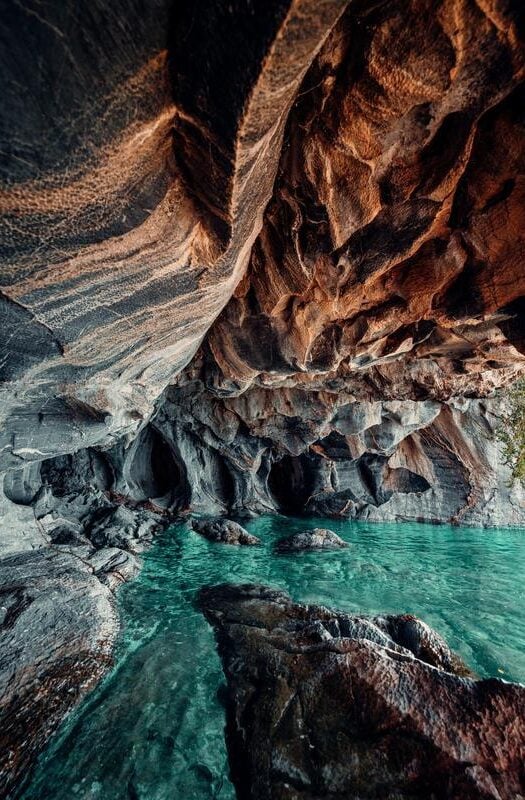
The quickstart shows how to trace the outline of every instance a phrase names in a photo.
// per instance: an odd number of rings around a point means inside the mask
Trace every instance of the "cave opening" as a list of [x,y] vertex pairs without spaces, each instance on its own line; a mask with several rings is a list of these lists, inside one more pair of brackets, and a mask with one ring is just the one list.
[[236,488],[234,479],[230,470],[225,460],[220,457],[217,464],[217,493],[220,500],[228,506],[232,504],[235,499],[236,493]]
[[130,495],[136,501],[154,500],[158,504],[168,507],[178,506],[182,507],[189,502],[190,492],[185,469],[182,460],[178,458],[174,448],[158,430],[152,426],[148,426],[141,434],[132,450],[125,466],[124,472]]
[[299,514],[304,513],[306,504],[310,496],[313,485],[313,466],[305,455],[295,456],[285,455],[279,460],[273,462],[268,475],[268,489],[278,511],[291,514]]

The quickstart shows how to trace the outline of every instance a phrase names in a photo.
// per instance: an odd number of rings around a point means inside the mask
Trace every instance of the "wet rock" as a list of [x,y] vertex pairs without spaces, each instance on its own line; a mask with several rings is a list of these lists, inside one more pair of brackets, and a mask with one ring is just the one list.
[[228,519],[217,518],[209,520],[204,519],[200,520],[196,519],[191,521],[191,525],[192,529],[210,541],[227,544],[238,545],[256,545],[260,544],[260,539],[246,531],[240,524]]
[[135,510],[122,506],[105,510],[99,515],[94,520],[90,525],[86,535],[97,548],[105,548],[109,547],[125,549],[133,553],[141,552],[152,541],[154,534],[162,524],[161,519],[153,513],[137,509]]
[[92,566],[95,574],[99,579],[103,583],[113,591],[123,583],[130,580],[136,576],[140,569],[140,562],[133,554],[124,550],[114,547],[109,547],[97,551],[89,557],[89,562]]
[[276,544],[276,551],[282,553],[300,551],[326,549],[335,549],[348,547],[348,544],[339,536],[329,529],[316,528],[314,529],[300,532],[279,540]]
[[224,585],[202,589],[199,602],[204,614],[214,627],[227,683],[227,741],[232,779],[240,800],[286,800],[324,798],[354,800],[515,800],[524,794],[525,688],[499,680],[475,680],[438,634],[412,616],[359,617],[321,607],[296,604],[282,591],[254,585],[240,586]]
[[61,549],[43,548],[35,551],[15,554],[0,560],[0,796],[9,797],[12,790],[27,778],[36,757],[63,718],[97,682],[111,663],[111,652],[118,628],[118,621],[112,592],[93,574],[94,568],[89,562]]

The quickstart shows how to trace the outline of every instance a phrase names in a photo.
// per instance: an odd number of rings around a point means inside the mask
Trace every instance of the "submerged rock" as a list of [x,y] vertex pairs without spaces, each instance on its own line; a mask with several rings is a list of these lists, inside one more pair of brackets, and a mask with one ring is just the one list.
[[260,539],[249,533],[239,524],[231,520],[227,519],[216,518],[207,520],[192,520],[191,525],[192,529],[210,541],[235,545],[256,545],[260,544]]
[[474,799],[515,800],[524,794],[523,763],[525,744],[525,688],[499,680],[473,680],[465,667],[436,632],[412,616],[359,617],[321,607],[295,604],[285,592],[255,585],[224,585],[202,589],[199,602],[208,621],[214,626],[227,682],[227,740],[232,778],[240,800],[339,798],[347,800],[463,800]]
[[279,540],[276,545],[276,551],[281,553],[299,551],[325,549],[335,549],[348,547],[348,544],[339,536],[329,529],[316,528],[314,529],[300,532]]
[[118,620],[112,593],[94,574],[95,566],[64,549],[43,548],[37,551],[15,554],[0,560],[0,797],[9,797],[12,790],[27,778],[36,757],[63,718],[96,683],[111,663],[111,651],[118,628]]

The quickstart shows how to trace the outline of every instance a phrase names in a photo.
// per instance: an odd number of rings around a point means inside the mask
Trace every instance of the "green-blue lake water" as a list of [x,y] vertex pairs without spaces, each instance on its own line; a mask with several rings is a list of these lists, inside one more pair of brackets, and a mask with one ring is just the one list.
[[[35,777],[24,795],[25,800],[169,800],[235,798],[228,776],[226,751],[223,735],[224,713],[216,693],[223,680],[212,631],[194,605],[195,594],[202,585],[224,582],[261,582],[288,590],[295,599],[362,613],[414,613],[435,628],[481,677],[494,676],[525,682],[525,530],[481,530],[410,524],[373,524],[264,517],[248,523],[246,527],[264,541],[261,547],[238,547],[210,543],[181,525],[164,532],[143,558],[144,566],[138,579],[120,589],[119,598],[123,627],[114,669],[66,723],[40,761]],[[274,555],[273,544],[281,536],[315,526],[329,527],[349,542],[350,548],[333,552]]]

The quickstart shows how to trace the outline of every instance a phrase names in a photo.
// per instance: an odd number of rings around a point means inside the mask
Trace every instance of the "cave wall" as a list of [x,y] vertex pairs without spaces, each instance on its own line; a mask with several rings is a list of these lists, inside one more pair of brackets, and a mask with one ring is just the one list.
[[[215,509],[237,512],[281,508],[288,493],[294,509],[367,517],[468,519],[479,500],[489,518],[488,491],[510,503],[505,469],[498,469],[492,437],[499,403],[489,398],[524,371],[525,253],[524,14],[519,0],[384,0],[275,0],[259,5],[244,1],[67,2],[40,7],[36,0],[7,1],[1,25],[3,60],[0,129],[0,472],[6,472],[1,509],[5,539],[36,546],[47,537],[29,509],[43,509],[42,492],[63,498],[88,488],[166,509]],[[278,488],[287,474],[293,492]],[[454,507],[452,487],[461,495]]]
[[8,1],[2,19],[2,107],[0,117],[0,255],[1,373],[0,466],[2,470],[138,433],[162,391],[190,360],[205,336],[224,381],[273,384],[286,376],[300,384],[319,379],[375,391],[377,398],[482,395],[512,379],[523,366],[524,230],[523,10],[520,1],[414,0],[407,2],[277,0],[257,6],[247,2],[67,2],[40,7],[36,0]]
[[285,377],[302,386],[316,383],[347,388],[363,396],[422,399],[426,397],[483,396],[523,369],[525,131],[523,8],[519,3],[416,0],[410,2],[350,3],[305,77],[288,119],[274,190],[246,272],[206,339],[221,376],[244,387],[252,384],[279,385]]
[[[97,546],[114,545],[140,551],[150,540],[155,526],[189,513],[217,514],[243,517],[267,513],[278,513],[378,521],[413,521],[481,526],[525,526],[525,488],[510,480],[510,469],[502,464],[501,443],[495,434],[504,408],[504,398],[409,401],[358,401],[343,392],[309,391],[298,388],[265,389],[257,387],[229,396],[214,394],[192,368],[181,375],[178,384],[169,388],[152,422],[127,447],[121,442],[109,450],[88,449],[33,465],[31,471],[11,471],[4,477],[4,495],[22,512],[33,512],[40,534],[31,546],[38,548],[53,543]],[[19,549],[20,539],[15,536],[10,549]]]
[[244,271],[271,192],[289,108],[306,71],[346,4],[340,0],[274,0],[256,8],[250,3],[81,0],[41,5],[37,0],[9,1],[3,5],[0,134],[0,309],[3,337],[0,343],[0,470],[137,433],[164,387],[190,359]]
[[185,462],[190,490],[189,505],[193,510],[242,515],[275,512],[329,516],[376,521],[415,521],[448,522],[472,525],[523,525],[525,521],[525,493],[520,485],[510,479],[510,469],[502,464],[501,444],[496,435],[504,405],[504,398],[481,399],[360,401],[345,392],[307,391],[302,388],[251,388],[242,393],[229,396],[213,394],[202,380],[185,372],[177,386],[170,387],[154,421],[167,440],[176,442],[181,459]]

